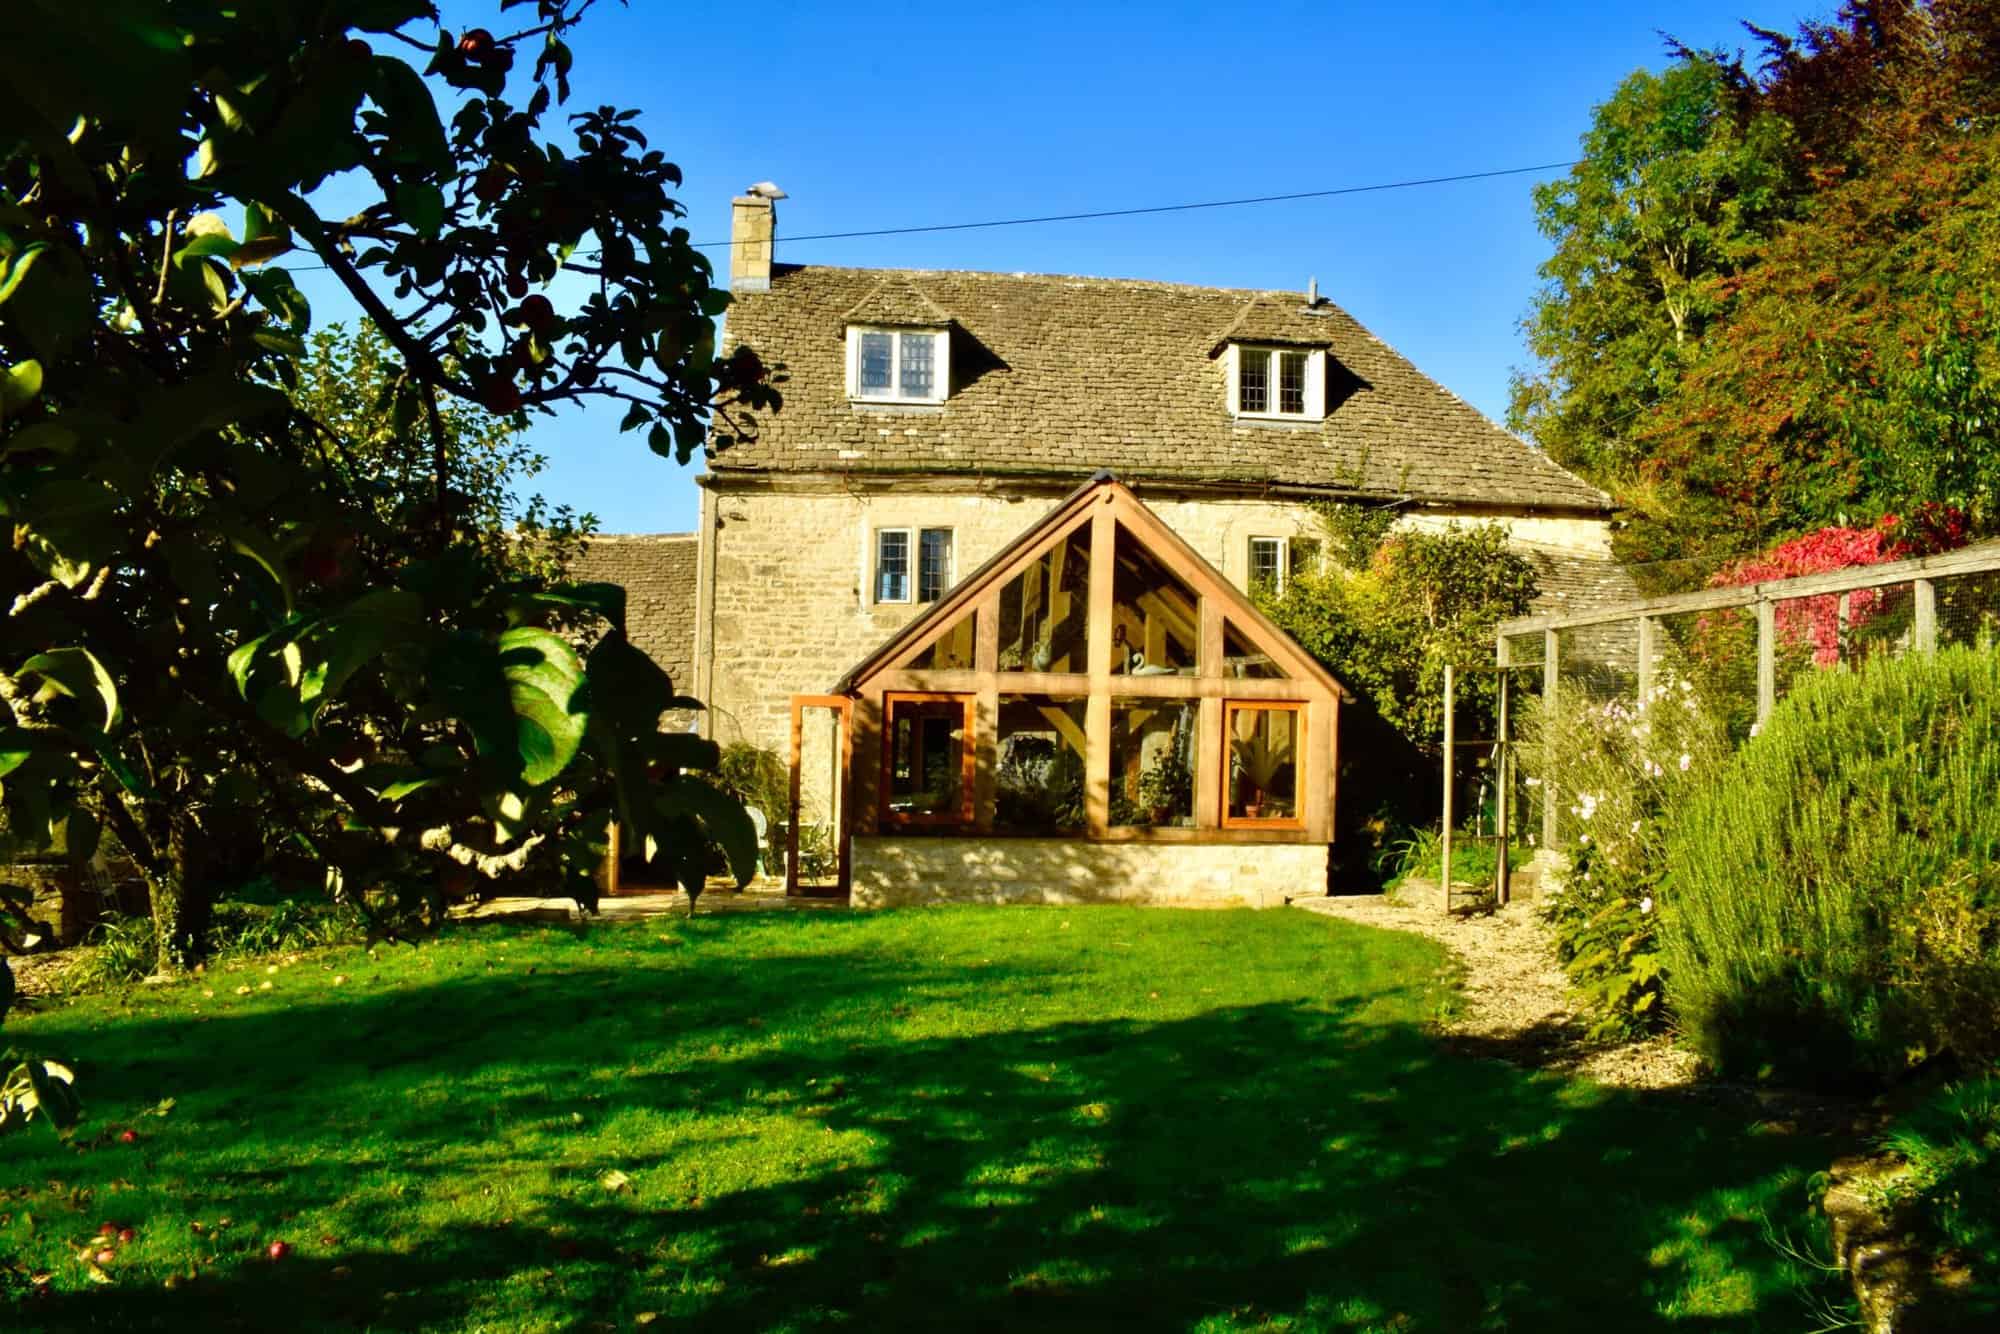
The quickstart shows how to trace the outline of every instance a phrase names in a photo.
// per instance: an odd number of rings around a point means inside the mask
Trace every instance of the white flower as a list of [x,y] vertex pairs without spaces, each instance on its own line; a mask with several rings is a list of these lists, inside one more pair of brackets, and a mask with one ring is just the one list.
[[1653,909],[1653,899],[1649,896],[1642,898],[1639,906],[1640,912],[1644,915],[1650,914]]
[[1680,771],[1684,773],[1688,771],[1691,765],[1691,755],[1687,753],[1682,753],[1679,758],[1678,765]]
[[1526,786],[1533,787],[1539,786],[1541,781],[1538,777],[1530,776],[1525,779]]
[[1579,836],[1579,842],[1584,845],[1588,845],[1591,841],[1589,833],[1584,833]]
[[1635,835],[1641,830],[1641,820],[1635,820],[1631,823],[1630,832]]

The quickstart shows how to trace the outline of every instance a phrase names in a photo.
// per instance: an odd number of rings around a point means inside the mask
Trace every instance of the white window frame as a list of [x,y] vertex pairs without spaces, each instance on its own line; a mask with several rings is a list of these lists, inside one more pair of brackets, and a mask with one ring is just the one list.
[[[846,388],[849,399],[856,405],[941,405],[948,396],[950,386],[949,339],[947,330],[863,325],[850,325],[847,330],[846,349]],[[862,334],[883,334],[892,339],[892,394],[861,394],[860,377]],[[903,392],[902,340],[906,337],[930,337],[933,341],[932,369],[933,374],[932,391],[927,395],[911,395]]]
[[[957,547],[955,529],[941,525],[887,525],[874,528],[868,551],[868,586],[871,602],[876,605],[926,605],[941,600],[956,582]],[[926,600],[920,598],[922,550],[922,535],[928,532],[942,532],[948,535],[949,552],[944,581],[937,598]],[[881,598],[882,539],[885,534],[901,534],[905,540],[906,563],[905,576],[905,595],[900,598]]]
[[[1326,354],[1324,350],[1274,344],[1231,343],[1228,354],[1228,395],[1230,413],[1236,418],[1257,421],[1302,422],[1325,420]],[[1304,354],[1306,358],[1306,378],[1303,411],[1296,413],[1278,411],[1279,393],[1276,354]],[[1240,392],[1242,359],[1245,352],[1268,355],[1270,370],[1266,411],[1252,412],[1242,410]]]
[[1277,572],[1272,591],[1280,596],[1284,594],[1300,557],[1297,544],[1308,543],[1324,552],[1315,539],[1263,534],[1252,534],[1246,545],[1246,562],[1244,585],[1246,589],[1254,588],[1257,576],[1256,551],[1258,543],[1273,543],[1277,545],[1279,559]]

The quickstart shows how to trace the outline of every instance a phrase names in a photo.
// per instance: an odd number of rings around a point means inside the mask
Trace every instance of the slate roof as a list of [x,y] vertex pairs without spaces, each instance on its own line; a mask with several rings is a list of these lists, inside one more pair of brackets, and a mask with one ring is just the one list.
[[654,659],[683,694],[693,691],[698,547],[695,533],[650,535],[598,535],[591,538],[585,553],[571,568],[571,576],[577,580],[619,583],[627,592],[627,627],[633,643]]
[[[775,265],[769,292],[738,292],[727,316],[727,337],[786,369],[783,409],[759,415],[754,439],[737,440],[720,430],[711,442],[710,465],[719,474],[804,471],[957,473],[1081,479],[1104,467],[1134,481],[1303,486],[1340,493],[1594,513],[1609,511],[1609,499],[1444,389],[1329,301],[1306,311],[1304,295],[1062,276]],[[937,324],[950,327],[953,390],[943,407],[854,406],[845,392],[845,331],[848,323]],[[1327,419],[1321,423],[1238,424],[1227,413],[1225,342],[1230,338],[1328,347]]]

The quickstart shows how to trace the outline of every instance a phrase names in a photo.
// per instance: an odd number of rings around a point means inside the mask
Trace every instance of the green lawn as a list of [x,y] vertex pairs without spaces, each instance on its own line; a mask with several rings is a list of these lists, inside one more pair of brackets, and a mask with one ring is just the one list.
[[[0,1142],[0,1249],[17,1271],[0,1282],[0,1325],[7,1328],[509,1330],[1004,1327],[1468,1331],[1472,1330],[1806,1329],[1825,1278],[1780,1254],[1770,1226],[1801,1241],[1805,1175],[1828,1161],[1829,1145],[1442,1053],[1422,1029],[1447,997],[1430,943],[1292,912],[1179,912],[1111,907],[720,916],[586,931],[477,927],[419,946],[339,951],[77,1002],[9,1025],[12,1041],[77,1058],[91,1118],[70,1147],[41,1132]],[[106,1220],[137,1230],[95,1280],[76,1248]],[[48,1296],[20,1296],[33,1271],[54,1271]],[[296,1248],[278,1263],[263,1254],[275,1238]]]

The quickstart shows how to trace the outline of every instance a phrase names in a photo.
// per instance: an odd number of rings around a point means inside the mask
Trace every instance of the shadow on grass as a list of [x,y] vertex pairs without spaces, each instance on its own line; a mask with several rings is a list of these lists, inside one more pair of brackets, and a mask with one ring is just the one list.
[[[753,966],[690,951],[670,969],[584,963],[576,949],[534,972],[443,977],[423,989],[223,1018],[136,1020],[105,1036],[90,1083],[97,1101],[141,1103],[186,1086],[194,1054],[217,1106],[188,1091],[177,1177],[144,1188],[198,1192],[208,1213],[269,1222],[339,1200],[345,1240],[327,1253],[219,1265],[178,1291],[120,1286],[57,1295],[22,1309],[40,1328],[495,1328],[491,1294],[501,1284],[557,1328],[628,1327],[642,1311],[687,1328],[1198,1328],[1631,1330],[1804,1328],[1796,1277],[1767,1239],[1763,1213],[1797,1216],[1802,1165],[1826,1161],[1826,1147],[1444,1053],[1412,1023],[1381,1021],[1382,994],[1224,1006],[1156,1021],[1119,1017],[906,1038],[902,1016],[1005,1003],[1060,984],[1061,970],[1003,962],[946,966],[869,948],[866,934],[829,919],[810,953],[761,955]],[[469,1174],[553,1173],[519,1220],[442,1221]],[[206,1163],[198,1139],[246,1104],[258,1114]],[[411,1234],[412,1193],[435,1211],[407,1245],[371,1247],[364,1238]],[[746,1155],[758,1165],[723,1187],[701,1176]],[[740,919],[703,928],[712,940],[758,929]],[[597,1182],[614,1165],[632,1184],[614,1195]],[[566,1122],[610,1138],[565,1142]]]

